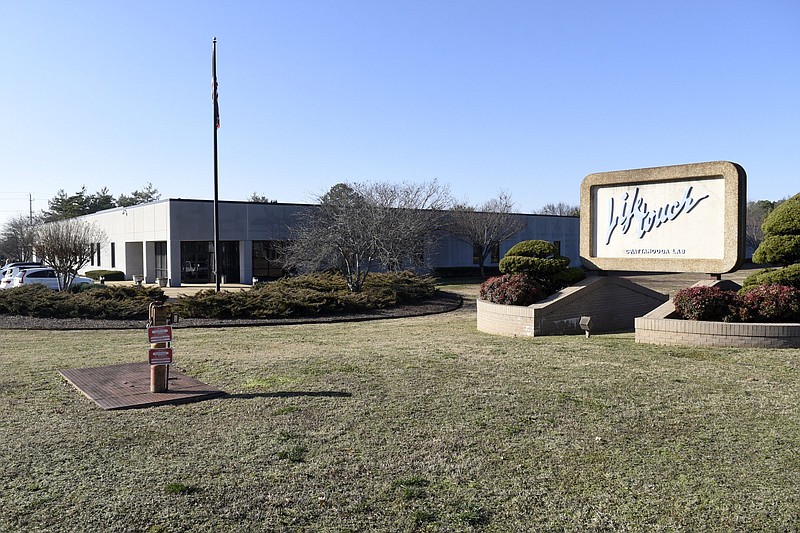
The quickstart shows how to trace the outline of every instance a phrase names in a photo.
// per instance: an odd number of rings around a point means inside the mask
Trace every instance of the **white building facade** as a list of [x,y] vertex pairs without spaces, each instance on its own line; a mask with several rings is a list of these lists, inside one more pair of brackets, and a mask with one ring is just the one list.
[[[97,244],[91,262],[81,271],[98,270],[121,270],[129,280],[142,275],[147,284],[163,278],[169,286],[177,287],[184,283],[208,283],[214,281],[214,225],[213,202],[209,200],[168,199],[146,204],[103,211],[81,218],[104,231],[107,241]],[[251,284],[253,280],[280,277],[283,267],[278,259],[279,247],[290,239],[292,226],[297,223],[297,215],[314,205],[221,201],[219,206],[220,271],[225,283]],[[512,238],[501,243],[485,264],[494,267],[510,247],[523,240],[540,239],[556,243],[563,255],[570,258],[572,266],[579,266],[579,217],[519,214],[525,221],[525,228]],[[471,246],[448,235],[438,240],[434,249],[426,250],[427,262],[432,270],[476,266]]]

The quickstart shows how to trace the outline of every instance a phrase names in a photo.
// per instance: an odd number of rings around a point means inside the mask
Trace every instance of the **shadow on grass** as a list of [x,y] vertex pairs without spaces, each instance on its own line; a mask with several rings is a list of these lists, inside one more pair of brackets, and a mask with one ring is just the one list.
[[268,398],[282,398],[305,397],[320,397],[343,398],[353,397],[351,393],[338,391],[280,391],[278,392],[256,393],[247,393],[227,394],[224,398],[239,399]]

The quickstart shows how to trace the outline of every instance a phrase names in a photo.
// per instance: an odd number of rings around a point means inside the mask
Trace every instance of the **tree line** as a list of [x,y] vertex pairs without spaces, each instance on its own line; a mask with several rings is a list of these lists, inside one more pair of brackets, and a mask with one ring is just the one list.
[[127,207],[160,199],[160,192],[150,183],[141,189],[135,190],[129,194],[121,194],[115,198],[105,187],[93,194],[88,194],[85,186],[73,194],[67,194],[62,188],[48,203],[48,208],[36,214],[20,215],[6,222],[0,241],[0,263],[7,261],[29,261],[36,257],[45,264],[53,267],[59,275],[59,284],[68,288],[80,268],[89,262],[98,245],[106,240],[104,234],[94,227],[75,220],[77,217],[116,207]]

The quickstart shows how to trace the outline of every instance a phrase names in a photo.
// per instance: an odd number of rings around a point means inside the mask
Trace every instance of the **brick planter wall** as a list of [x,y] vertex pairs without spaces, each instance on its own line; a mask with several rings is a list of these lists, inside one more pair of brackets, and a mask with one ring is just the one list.
[[592,316],[592,333],[615,331],[630,331],[634,329],[634,319],[648,312],[668,299],[667,295],[656,292],[624,279],[609,276],[605,277],[590,277],[575,285],[566,288],[542,301],[527,307],[497,304],[481,300],[477,300],[477,324],[478,330],[488,333],[510,336],[524,336],[584,334],[579,324],[581,316]]
[[[671,345],[729,347],[800,348],[800,323],[779,324],[775,323],[732,323],[705,321],[693,321],[676,318],[675,309],[671,299],[646,315],[635,320],[635,342],[640,343]],[[723,288],[735,289],[739,287],[729,281],[718,282],[704,281],[694,285],[723,285]]]
[[635,320],[635,342],[653,344],[728,347],[798,348],[800,348],[800,324],[771,324],[733,323],[640,317]]

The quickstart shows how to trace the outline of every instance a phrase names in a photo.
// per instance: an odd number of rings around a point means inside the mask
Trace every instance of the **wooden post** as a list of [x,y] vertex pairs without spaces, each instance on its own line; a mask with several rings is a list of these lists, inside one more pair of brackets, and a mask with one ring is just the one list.
[[[168,365],[150,365],[150,389],[152,393],[168,392]],[[149,325],[154,326],[167,325],[169,316],[168,307],[157,302],[152,302],[149,307]],[[167,343],[162,342],[150,344],[151,348],[167,348]]]

